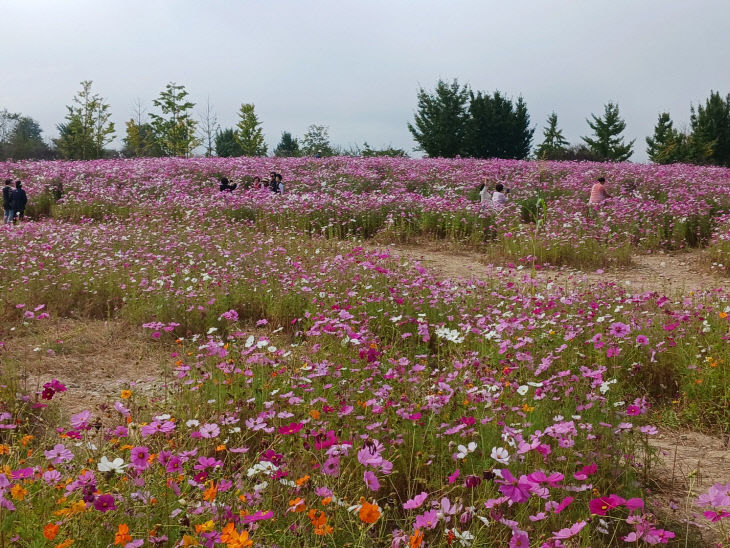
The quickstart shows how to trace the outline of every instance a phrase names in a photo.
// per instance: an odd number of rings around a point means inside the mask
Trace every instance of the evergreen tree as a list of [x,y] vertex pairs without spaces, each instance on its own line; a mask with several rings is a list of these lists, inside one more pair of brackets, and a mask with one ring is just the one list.
[[165,90],[161,92],[158,98],[153,101],[154,105],[160,109],[160,114],[150,114],[151,124],[157,144],[164,156],[178,156],[187,157],[200,144],[195,135],[197,123],[193,118],[191,112],[195,104],[187,100],[188,93],[184,86],[173,83],[168,83]]
[[301,152],[299,147],[299,143],[297,139],[292,137],[291,133],[287,132],[282,132],[281,140],[273,152],[276,157],[295,157],[300,156]]
[[0,143],[0,160],[5,160],[11,158],[14,160],[35,159],[49,159],[54,157],[53,151],[41,136],[42,130],[37,121],[29,117],[18,115],[13,126]]
[[691,153],[696,163],[706,163],[730,167],[730,93],[724,100],[718,92],[711,92],[710,97],[706,100],[705,105],[699,105],[696,111],[692,106],[691,113],[691,124],[692,134]]
[[587,118],[587,123],[594,133],[594,137],[581,137],[592,151],[604,160],[620,162],[628,160],[633,153],[634,140],[625,145],[621,134],[626,126],[625,121],[620,117],[618,105],[610,101],[605,107],[604,116],[600,118],[593,114],[591,115],[592,121]]
[[553,111],[547,120],[548,125],[544,127],[542,143],[537,147],[537,158],[544,160],[550,160],[557,159],[562,155],[564,155],[566,150],[569,146],[569,142],[563,136],[562,130],[558,129],[558,118],[556,113]]
[[239,143],[236,139],[234,131],[231,127],[217,133],[215,140],[215,152],[218,157],[236,157],[243,156],[244,152]]
[[469,116],[466,135],[463,150],[467,155],[478,158],[500,158],[523,159],[529,154],[534,129],[529,127],[530,119],[525,102],[521,97],[515,102],[503,96],[499,91],[495,91],[492,95],[484,94],[480,91],[475,95],[470,92]]
[[673,126],[669,113],[664,112],[659,115],[657,123],[655,127],[653,136],[646,138],[648,156],[652,162],[659,164],[668,164],[686,161],[688,154],[688,146],[686,136],[678,132]]
[[463,153],[464,141],[466,136],[469,116],[467,107],[470,96],[468,86],[460,86],[456,79],[450,85],[443,81],[439,80],[433,93],[429,93],[420,87],[418,94],[418,105],[413,124],[409,123],[408,128],[418,145],[417,149],[424,152],[431,157],[442,157],[449,158]]
[[254,104],[242,104],[239,113],[239,121],[236,126],[235,137],[241,148],[245,156],[265,156],[267,152],[267,147],[265,143],[261,128],[261,124],[255,113]]
[[105,146],[113,140],[114,131],[114,124],[110,120],[111,116],[110,105],[105,103],[100,95],[91,92],[92,81],[81,81],[82,88],[73,99],[73,104],[67,106],[66,122],[58,125],[60,135],[56,142],[59,151],[64,158],[87,160],[103,157]]
[[307,129],[302,140],[302,156],[313,156],[318,155],[322,157],[333,156],[335,152],[329,140],[328,126],[312,124]]

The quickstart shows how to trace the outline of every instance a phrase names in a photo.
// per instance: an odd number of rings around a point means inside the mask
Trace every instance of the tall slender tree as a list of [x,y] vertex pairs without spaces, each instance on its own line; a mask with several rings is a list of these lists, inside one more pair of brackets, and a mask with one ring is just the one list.
[[413,123],[408,123],[408,128],[418,145],[417,150],[421,150],[431,157],[453,157],[463,153],[464,143],[468,128],[468,121],[469,117],[468,106],[470,94],[468,86],[461,86],[456,79],[450,84],[439,80],[433,93],[428,92],[420,87],[418,94],[418,104]]
[[265,156],[267,152],[267,145],[265,144],[260,122],[255,112],[254,104],[247,104],[245,103],[241,105],[239,112],[239,121],[236,126],[235,137],[241,148],[245,156]]
[[110,107],[100,95],[92,92],[92,81],[88,80],[80,82],[82,87],[73,99],[72,104],[67,106],[66,121],[58,125],[60,136],[55,142],[62,156],[66,158],[86,160],[103,157],[105,146],[112,141],[115,132],[114,123],[110,121],[111,116]]
[[213,155],[215,150],[215,139],[220,127],[218,123],[217,115],[214,110],[210,100],[210,96],[208,96],[205,107],[199,115],[200,139],[205,149],[205,154],[207,158]]
[[159,114],[153,112],[150,116],[155,139],[163,154],[167,156],[177,156],[188,157],[200,143],[197,139],[195,133],[197,123],[192,116],[192,110],[195,104],[187,99],[188,93],[184,86],[171,82],[166,87],[152,103],[160,110]]
[[562,130],[558,129],[558,115],[553,111],[547,120],[548,125],[543,128],[543,141],[538,147],[536,153],[539,159],[547,160],[560,158],[565,152],[569,146],[569,142],[563,136]]

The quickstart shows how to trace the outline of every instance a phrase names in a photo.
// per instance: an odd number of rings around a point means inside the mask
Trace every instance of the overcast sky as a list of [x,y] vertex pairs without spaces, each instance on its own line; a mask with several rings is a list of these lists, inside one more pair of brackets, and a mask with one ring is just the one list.
[[347,146],[366,142],[376,147],[391,145],[411,151],[415,145],[406,127],[414,112],[419,85],[430,90],[439,78],[456,79],[477,89],[525,97],[539,143],[546,117],[555,109],[565,136],[573,143],[589,132],[585,120],[592,112],[602,113],[605,102],[616,100],[627,123],[626,136],[637,139],[633,161],[646,160],[644,137],[652,132],[658,113],[668,109],[679,128],[689,123],[689,106],[705,100],[711,90],[730,93],[730,2],[726,0],[441,0],[279,0],[257,1],[127,0],[0,0],[3,23],[0,70],[0,107],[36,118],[50,138],[83,79],[94,80],[93,88],[110,102],[120,141],[137,97],[152,111],[152,101],[171,80],[186,86],[199,111],[209,96],[223,127],[233,126],[241,102],[254,102],[271,151],[285,130],[299,137],[312,122],[329,126],[332,143]]

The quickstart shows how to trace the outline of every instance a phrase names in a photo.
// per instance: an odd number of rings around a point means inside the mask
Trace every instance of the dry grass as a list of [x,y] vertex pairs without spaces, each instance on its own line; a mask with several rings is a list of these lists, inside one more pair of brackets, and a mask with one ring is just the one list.
[[56,378],[65,384],[68,390],[59,400],[62,414],[67,415],[86,409],[95,410],[101,405],[116,401],[122,389],[134,385],[135,389],[151,397],[162,397],[164,393],[165,366],[169,368],[171,362],[169,345],[156,341],[138,329],[117,321],[59,319],[51,322],[35,324],[33,329],[20,330],[12,334],[4,333],[7,350],[2,357],[7,366],[17,370],[21,389],[31,392],[41,390],[44,383]]

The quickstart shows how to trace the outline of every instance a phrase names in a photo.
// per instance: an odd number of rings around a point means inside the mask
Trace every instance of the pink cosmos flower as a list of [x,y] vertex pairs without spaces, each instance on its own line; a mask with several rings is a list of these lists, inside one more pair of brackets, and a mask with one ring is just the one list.
[[437,512],[434,510],[429,510],[423,514],[416,516],[414,528],[419,529],[434,529],[438,524],[439,520]]
[[130,461],[133,466],[138,470],[146,470],[149,466],[148,460],[150,455],[149,449],[145,446],[139,446],[131,449]]
[[598,515],[604,516],[612,509],[622,505],[625,501],[624,499],[614,494],[608,495],[610,496],[593,499],[589,502],[590,513]]
[[413,509],[419,508],[424,502],[427,499],[428,495],[425,491],[420,493],[407,501],[403,504],[403,508],[408,510]]
[[103,494],[94,499],[94,508],[100,512],[105,513],[108,511],[116,509],[115,500],[113,496],[109,494]]
[[205,424],[201,426],[199,432],[201,437],[209,439],[217,437],[220,433],[220,429],[218,425],[214,423]]
[[585,521],[580,521],[567,528],[563,528],[557,532],[553,532],[553,539],[557,539],[562,540],[570,538],[576,535],[586,526],[587,522]]
[[372,491],[376,491],[380,489],[380,485],[378,480],[374,473],[370,470],[366,470],[364,474],[364,480],[367,487]]
[[56,465],[71,461],[73,458],[73,453],[62,444],[56,444],[52,450],[48,450],[44,451],[46,459],[51,460],[52,463]]
[[339,457],[331,457],[324,462],[322,466],[322,472],[326,475],[335,477],[339,476],[340,472],[340,461]]

